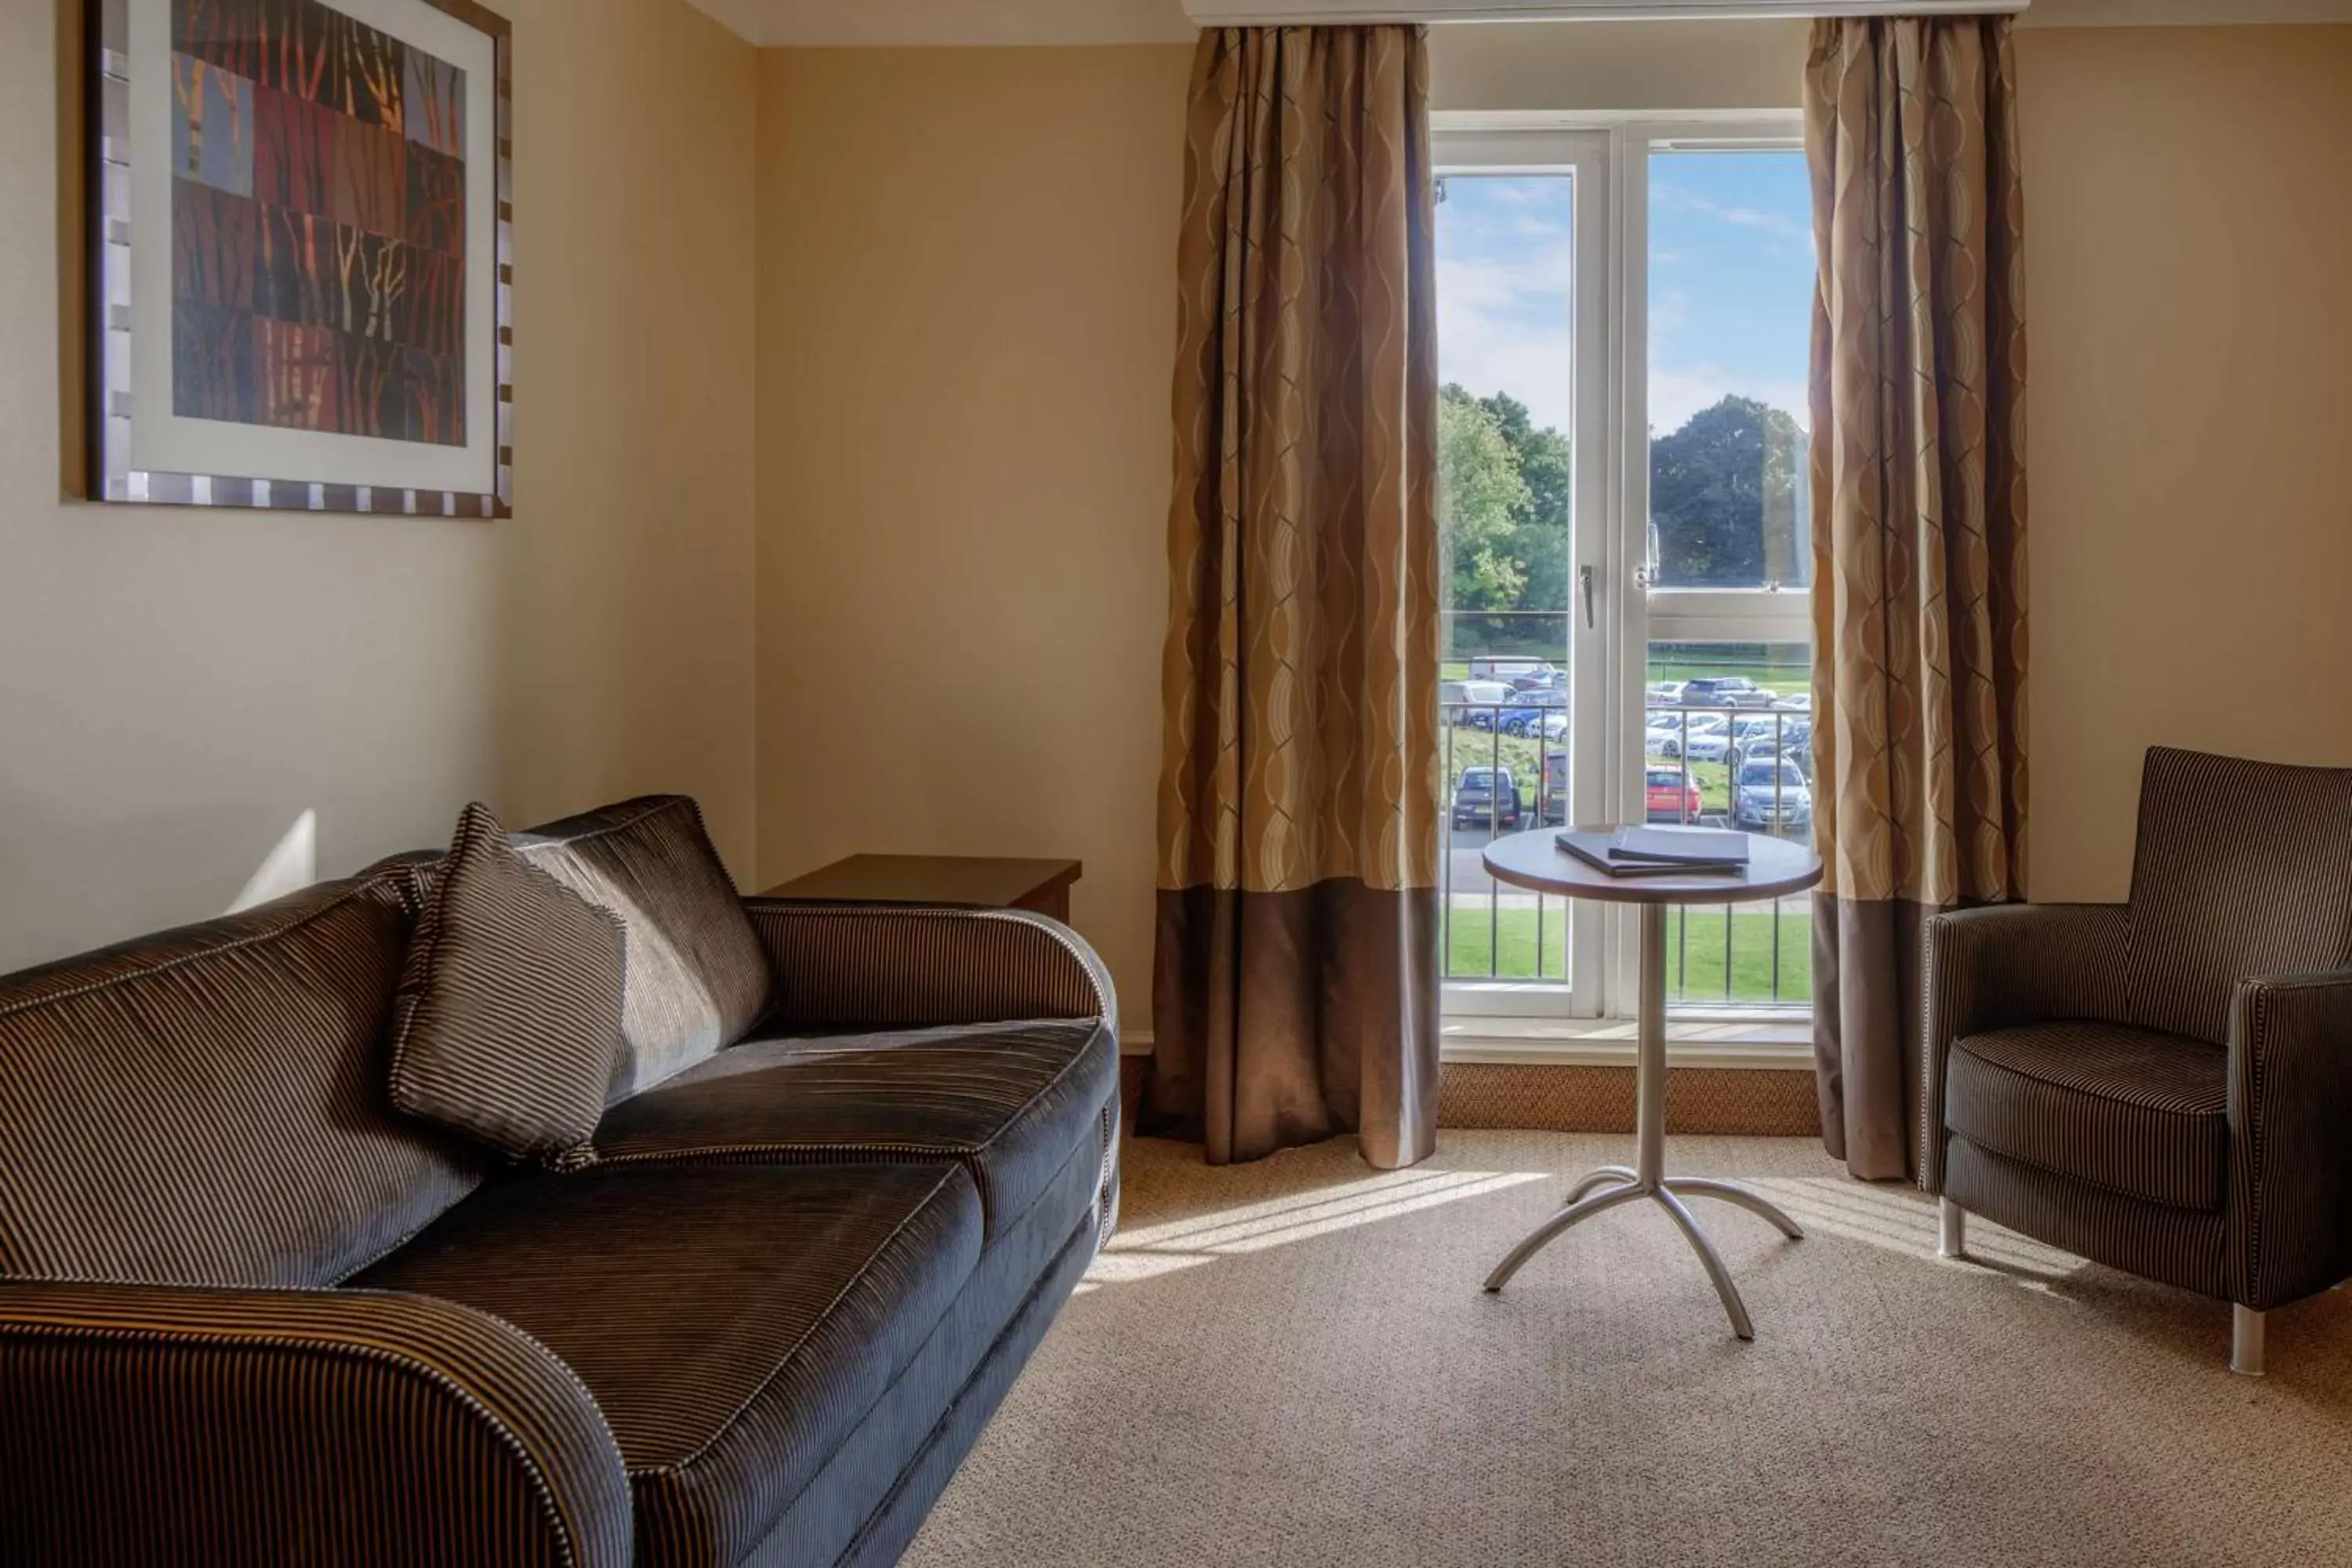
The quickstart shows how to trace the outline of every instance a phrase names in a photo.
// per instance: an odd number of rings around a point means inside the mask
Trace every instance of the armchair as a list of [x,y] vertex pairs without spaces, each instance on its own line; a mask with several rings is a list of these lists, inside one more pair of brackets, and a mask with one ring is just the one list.
[[2131,900],[2124,905],[2007,906],[1939,914],[1926,924],[1920,1184],[1940,1197],[1940,1251],[1962,1255],[1969,1212],[2113,1267],[2232,1303],[2232,1370],[2263,1372],[2264,1313],[2352,1277],[2352,772],[2263,763],[2158,748],[2145,762]]

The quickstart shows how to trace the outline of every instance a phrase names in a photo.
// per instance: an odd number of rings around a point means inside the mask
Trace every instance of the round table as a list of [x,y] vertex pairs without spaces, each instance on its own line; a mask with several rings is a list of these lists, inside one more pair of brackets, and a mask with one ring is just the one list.
[[[1803,1231],[1774,1205],[1744,1187],[1724,1181],[1664,1173],[1666,910],[1673,905],[1723,904],[1769,900],[1808,889],[1821,881],[1822,864],[1809,848],[1762,836],[1746,834],[1750,860],[1746,874],[1667,875],[1618,879],[1559,848],[1552,830],[1517,834],[1490,842],[1482,858],[1496,880],[1542,893],[1640,907],[1640,983],[1638,1024],[1636,1163],[1599,1168],[1579,1181],[1556,1213],[1515,1247],[1486,1280],[1486,1291],[1497,1292],[1529,1258],[1587,1217],[1639,1198],[1652,1198],[1673,1218],[1710,1276],[1738,1339],[1753,1340],[1752,1321],[1725,1266],[1680,1196],[1703,1196],[1735,1204],[1769,1220],[1791,1239],[1801,1239]],[[1577,830],[1610,833],[1605,827]]]

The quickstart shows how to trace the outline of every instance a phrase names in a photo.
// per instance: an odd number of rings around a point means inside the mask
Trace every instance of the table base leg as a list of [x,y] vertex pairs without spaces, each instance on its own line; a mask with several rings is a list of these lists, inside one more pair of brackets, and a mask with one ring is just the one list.
[[1753,1325],[1728,1270],[1679,1195],[1708,1197],[1742,1207],[1772,1224],[1791,1240],[1803,1238],[1803,1230],[1774,1204],[1737,1184],[1702,1177],[1667,1176],[1664,1172],[1665,1074],[1664,907],[1644,906],[1641,924],[1642,994],[1637,1065],[1637,1166],[1606,1165],[1591,1172],[1575,1184],[1560,1209],[1513,1248],[1485,1281],[1486,1291],[1496,1292],[1538,1252],[1589,1217],[1638,1198],[1650,1197],[1667,1212],[1706,1268],[1738,1339],[1753,1340]]
[[1489,1293],[1498,1293],[1515,1274],[1538,1253],[1587,1218],[1642,1197],[1655,1201],[1673,1219],[1709,1275],[1737,1337],[1746,1342],[1754,1338],[1753,1325],[1730,1274],[1704,1231],[1677,1194],[1704,1195],[1737,1205],[1767,1219],[1791,1239],[1802,1239],[1803,1230],[1767,1199],[1734,1184],[1707,1178],[1668,1176],[1654,1186],[1633,1177],[1624,1166],[1598,1168],[1579,1182],[1561,1208],[1524,1239],[1494,1268],[1483,1287]]

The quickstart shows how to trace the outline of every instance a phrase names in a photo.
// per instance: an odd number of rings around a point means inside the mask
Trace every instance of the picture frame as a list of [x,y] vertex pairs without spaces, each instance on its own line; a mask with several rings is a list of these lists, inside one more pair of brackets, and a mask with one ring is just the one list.
[[88,479],[91,499],[109,502],[500,519],[513,512],[512,28],[477,0],[88,0]]

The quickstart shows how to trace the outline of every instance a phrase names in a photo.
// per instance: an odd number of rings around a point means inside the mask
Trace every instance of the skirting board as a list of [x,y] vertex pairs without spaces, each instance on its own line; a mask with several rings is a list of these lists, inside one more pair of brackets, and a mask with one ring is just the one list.
[[[1440,1068],[1439,1126],[1444,1128],[1632,1133],[1634,1125],[1635,1083],[1632,1067],[1446,1063]],[[1821,1123],[1813,1074],[1804,1070],[1671,1067],[1668,1074],[1667,1126],[1674,1133],[1762,1136],[1818,1136]],[[1126,1121],[1131,1129],[1146,1068],[1146,1058],[1129,1054],[1121,1063]]]

